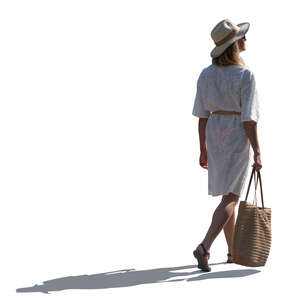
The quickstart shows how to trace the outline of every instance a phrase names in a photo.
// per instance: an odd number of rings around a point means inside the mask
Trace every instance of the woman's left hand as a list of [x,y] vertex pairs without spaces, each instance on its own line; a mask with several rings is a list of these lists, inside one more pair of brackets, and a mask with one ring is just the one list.
[[207,150],[203,150],[202,152],[201,150],[199,162],[201,167],[207,169],[208,169],[208,163],[207,154]]

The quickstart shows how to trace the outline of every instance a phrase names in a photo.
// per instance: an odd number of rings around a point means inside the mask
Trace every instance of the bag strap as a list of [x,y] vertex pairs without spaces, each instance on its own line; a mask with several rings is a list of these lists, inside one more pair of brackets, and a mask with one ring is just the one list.
[[263,193],[262,185],[260,172],[258,170],[258,175],[260,183],[261,191],[261,195],[263,210],[264,208]]
[[[261,178],[260,171],[256,171],[255,167],[253,167],[251,174],[249,183],[245,199],[246,202],[247,200],[248,194],[249,192],[252,179],[253,174],[255,179],[255,172],[257,172],[257,180],[255,184],[255,197],[256,195],[256,191],[257,187],[258,179],[260,180],[261,193],[262,207],[264,209],[263,192]],[[257,206],[257,203],[256,204]]]
[[247,200],[247,199],[250,188],[252,177],[253,176],[255,171],[255,167],[253,167],[252,170],[250,178],[248,187],[245,199],[246,202]]
[[257,177],[256,181],[255,179],[255,171],[254,174],[254,179],[255,189],[255,193],[253,203],[256,207],[257,205],[256,193],[258,180],[258,174]]

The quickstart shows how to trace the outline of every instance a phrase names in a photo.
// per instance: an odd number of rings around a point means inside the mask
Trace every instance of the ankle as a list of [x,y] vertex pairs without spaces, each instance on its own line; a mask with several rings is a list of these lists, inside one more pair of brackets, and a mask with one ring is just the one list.
[[200,244],[203,244],[205,248],[207,251],[208,252],[210,252],[210,246],[208,245],[204,242],[200,243],[199,245],[202,249],[202,246]]

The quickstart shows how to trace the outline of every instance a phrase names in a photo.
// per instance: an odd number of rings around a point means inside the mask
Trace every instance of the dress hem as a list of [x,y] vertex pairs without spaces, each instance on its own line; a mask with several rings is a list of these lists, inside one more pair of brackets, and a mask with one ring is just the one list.
[[221,193],[216,193],[216,194],[208,192],[208,195],[210,195],[214,197],[218,196],[229,195],[227,194],[232,193],[238,195],[240,198],[241,193],[233,191],[227,191],[229,192]]

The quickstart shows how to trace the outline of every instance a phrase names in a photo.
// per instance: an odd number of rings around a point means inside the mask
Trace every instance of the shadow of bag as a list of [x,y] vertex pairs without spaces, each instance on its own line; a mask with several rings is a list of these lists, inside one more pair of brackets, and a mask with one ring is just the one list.
[[[260,171],[256,171],[254,166],[253,167],[245,199],[244,201],[240,201],[237,218],[234,231],[232,253],[234,263],[245,266],[254,267],[264,266],[267,260],[270,251],[272,235],[271,234],[271,208],[264,207],[263,194]],[[255,190],[255,194],[253,204],[247,202],[247,199],[253,174],[254,176]],[[257,206],[256,194],[258,179],[259,179],[261,190],[262,207]],[[257,180],[255,184],[255,172],[257,172]]]

